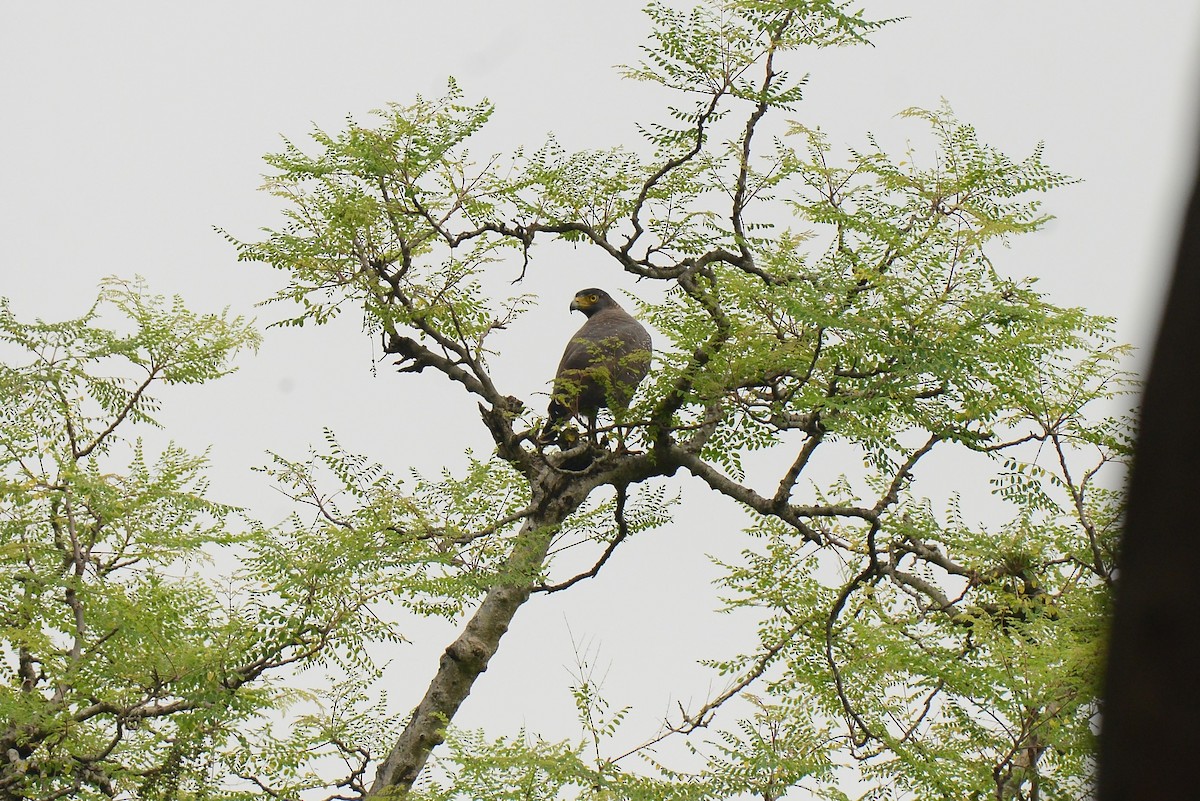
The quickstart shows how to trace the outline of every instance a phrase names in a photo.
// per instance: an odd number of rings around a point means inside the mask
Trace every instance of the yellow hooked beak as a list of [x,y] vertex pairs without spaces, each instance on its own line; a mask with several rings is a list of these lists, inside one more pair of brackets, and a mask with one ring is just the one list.
[[569,308],[572,311],[583,311],[585,310],[596,302],[595,296],[589,295],[576,295],[572,301]]

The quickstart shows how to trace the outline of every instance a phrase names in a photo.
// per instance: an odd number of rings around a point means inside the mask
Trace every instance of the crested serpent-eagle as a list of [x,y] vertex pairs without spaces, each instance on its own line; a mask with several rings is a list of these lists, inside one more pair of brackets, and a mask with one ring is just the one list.
[[577,292],[570,305],[570,311],[579,310],[588,318],[567,344],[555,377],[548,413],[548,419],[539,439],[544,444],[556,442],[563,448],[572,443],[565,436],[565,423],[573,417],[586,417],[590,442],[595,442],[596,417],[601,407],[617,411],[624,410],[630,402],[637,386],[648,372],[652,353],[651,337],[645,328],[602,289],[589,288]]

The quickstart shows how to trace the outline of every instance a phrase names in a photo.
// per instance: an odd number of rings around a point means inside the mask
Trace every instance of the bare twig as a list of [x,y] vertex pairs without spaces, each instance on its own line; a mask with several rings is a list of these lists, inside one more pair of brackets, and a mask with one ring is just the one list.
[[548,585],[544,583],[533,588],[533,592],[553,593],[567,589],[583,580],[595,577],[606,563],[621,542],[625,540],[629,534],[627,522],[625,518],[625,506],[627,498],[627,485],[617,485],[616,490],[616,505],[614,511],[614,516],[617,527],[616,533],[597,562],[587,571],[558,584]]

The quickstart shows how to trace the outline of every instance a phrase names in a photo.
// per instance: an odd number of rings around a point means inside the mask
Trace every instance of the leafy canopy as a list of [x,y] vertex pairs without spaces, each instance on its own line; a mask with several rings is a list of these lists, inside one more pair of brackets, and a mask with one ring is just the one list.
[[[589,728],[594,754],[528,737],[520,742],[451,732],[451,747],[422,791],[433,797],[500,797],[536,785],[547,798],[589,782],[618,797],[782,795],[795,787],[838,798],[841,781],[924,796],[1012,797],[1075,792],[1088,784],[1101,635],[1121,507],[1120,468],[1129,451],[1129,421],[1106,415],[1129,385],[1105,318],[1058,306],[995,262],[996,247],[1047,223],[1040,195],[1072,181],[1046,164],[1041,144],[1017,159],[988,144],[947,106],[901,111],[928,143],[894,155],[875,136],[842,154],[817,125],[787,119],[801,109],[807,77],[788,71],[797,50],[864,42],[889,20],[870,21],[852,2],[708,2],[686,10],[650,4],[651,39],[625,76],[661,86],[669,98],[665,120],[640,121],[641,147],[570,152],[558,143],[474,163],[466,145],[491,116],[491,104],[466,102],[454,83],[443,98],[384,108],[375,124],[315,135],[313,153],[292,145],[271,158],[270,188],[288,202],[289,224],[258,242],[238,242],[241,257],[281,268],[287,284],[278,297],[301,304],[293,323],[322,322],[345,305],[360,309],[405,371],[438,370],[476,396],[497,454],[528,482],[533,505],[574,488],[615,487],[618,525],[589,575],[602,569],[621,541],[623,501],[633,485],[684,469],[747,511],[745,550],[720,581],[729,606],[757,612],[759,648],[711,660],[730,684],[706,703],[670,718],[644,748],[597,757],[610,730]],[[534,243],[555,238],[599,249],[617,270],[648,281],[637,310],[660,334],[655,370],[620,423],[644,451],[557,455],[532,440],[541,417],[493,383],[487,364],[489,331],[513,322],[530,298],[504,298],[491,274],[517,249],[527,287],[538,269]],[[662,739],[712,729],[690,771],[648,757],[642,779],[632,779],[628,761]],[[381,770],[374,789],[408,788],[440,734],[422,739],[415,718],[390,753],[407,778]],[[1009,517],[978,523],[970,475],[984,475]],[[552,570],[550,558],[524,526],[510,542],[529,574]],[[931,454],[972,464],[959,481],[921,471]],[[471,624],[515,613],[481,604]],[[566,503],[550,523],[568,520],[576,507]],[[615,776],[651,784],[615,788]]]

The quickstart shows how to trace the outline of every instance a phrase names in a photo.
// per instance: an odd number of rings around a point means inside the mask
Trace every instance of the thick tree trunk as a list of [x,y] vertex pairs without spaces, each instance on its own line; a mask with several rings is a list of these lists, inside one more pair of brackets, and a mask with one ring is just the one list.
[[378,771],[367,798],[399,798],[407,795],[427,761],[432,749],[443,741],[446,727],[470,692],[474,682],[486,669],[518,609],[530,596],[534,578],[544,562],[552,539],[560,524],[579,507],[592,487],[573,485],[553,476],[550,487],[535,488],[535,499],[540,494],[544,501],[521,527],[498,584],[490,589],[461,634],[442,654],[437,672],[407,725]]

